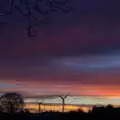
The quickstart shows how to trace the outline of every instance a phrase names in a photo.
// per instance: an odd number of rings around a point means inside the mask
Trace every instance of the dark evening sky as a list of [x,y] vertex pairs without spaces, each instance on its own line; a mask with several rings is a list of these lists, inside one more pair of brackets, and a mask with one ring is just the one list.
[[[44,18],[48,24],[35,27],[35,31],[37,32],[37,36],[33,38],[28,38],[26,34],[27,20],[17,11],[10,15],[2,17],[0,17],[0,91],[17,91],[31,95],[48,94],[63,94],[69,93],[74,95],[91,96],[95,95],[98,96],[111,96],[115,95],[119,96],[120,92],[120,51],[120,13],[119,0],[71,0],[72,11],[68,14],[58,12],[58,13],[50,15]],[[0,0],[0,5],[3,5],[4,0]]]

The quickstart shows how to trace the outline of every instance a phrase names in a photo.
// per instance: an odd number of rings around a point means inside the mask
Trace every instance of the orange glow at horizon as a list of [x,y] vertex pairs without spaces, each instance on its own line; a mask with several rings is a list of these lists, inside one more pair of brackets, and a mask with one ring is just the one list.
[[[92,107],[84,106],[70,105],[65,105],[64,108],[65,108],[65,112],[74,111],[81,110],[87,112],[90,110],[91,110]],[[62,110],[62,105],[41,105],[40,108],[41,108],[41,112],[48,111],[56,111],[61,112]],[[25,108],[31,111],[32,112],[39,112],[39,106],[36,104],[27,104],[26,103]]]

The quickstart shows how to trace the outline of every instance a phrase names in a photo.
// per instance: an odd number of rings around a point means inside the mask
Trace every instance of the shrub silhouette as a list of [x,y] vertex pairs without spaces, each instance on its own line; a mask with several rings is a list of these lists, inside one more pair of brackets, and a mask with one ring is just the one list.
[[6,93],[0,97],[0,107],[2,112],[9,113],[14,113],[19,112],[23,109],[24,103],[23,98],[20,94],[16,93]]

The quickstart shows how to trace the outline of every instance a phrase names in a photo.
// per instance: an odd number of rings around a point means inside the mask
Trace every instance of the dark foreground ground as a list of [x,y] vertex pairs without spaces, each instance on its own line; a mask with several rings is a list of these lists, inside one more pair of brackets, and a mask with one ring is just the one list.
[[67,112],[69,113],[52,112],[46,112],[38,114],[33,114],[27,111],[26,112],[22,112],[14,114],[10,114],[2,113],[1,111],[0,116],[0,120],[120,120],[120,108],[113,108],[112,106],[109,106],[105,107],[94,107],[93,110],[87,113],[84,112],[79,110],[80,111],[74,112],[76,111]]

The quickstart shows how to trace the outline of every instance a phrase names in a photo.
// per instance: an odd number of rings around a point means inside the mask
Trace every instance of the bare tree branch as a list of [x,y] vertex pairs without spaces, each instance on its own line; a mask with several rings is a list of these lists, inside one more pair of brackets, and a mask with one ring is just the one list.
[[69,95],[65,95],[63,96],[58,96],[62,101],[62,112],[64,112],[65,106],[65,100],[68,96]]
[[43,18],[43,16],[45,16],[49,14],[51,12],[57,12],[59,11],[64,12],[64,13],[69,11],[70,9],[68,5],[69,0],[8,0],[8,3],[5,4],[8,4],[8,8],[3,10],[0,10],[0,16],[4,16],[9,14],[13,14],[11,13],[18,11],[21,15],[27,19],[27,35],[30,37],[34,36],[32,35],[33,27],[37,24],[43,24],[43,22],[41,22]]

